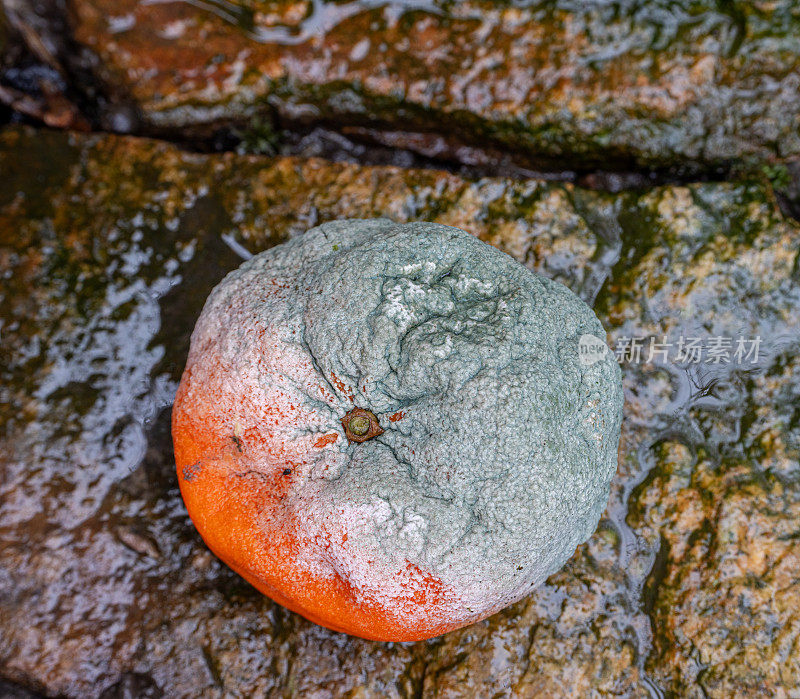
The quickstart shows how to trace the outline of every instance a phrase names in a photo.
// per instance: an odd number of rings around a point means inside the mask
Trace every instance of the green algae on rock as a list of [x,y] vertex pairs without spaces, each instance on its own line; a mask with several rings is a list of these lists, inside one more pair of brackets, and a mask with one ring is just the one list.
[[485,0],[405,2],[259,0],[249,3],[145,2],[141,0],[69,0],[74,39],[96,58],[96,73],[111,94],[133,102],[149,131],[209,134],[218,126],[258,124],[272,116],[293,124],[337,123],[401,147],[448,159],[470,158],[463,146],[493,146],[552,169],[624,167],[672,168],[682,172],[726,166],[744,160],[800,156],[800,95],[798,77],[800,23],[793,0],[744,3],[692,0],[558,2],[543,0],[510,3]]
[[[637,197],[638,213],[623,221],[631,257],[601,296],[598,310],[608,321],[612,337],[641,337],[676,343],[681,337],[743,337],[761,340],[759,358],[728,362],[702,361],[629,363],[625,372],[627,403],[623,442],[652,443],[633,459],[621,459],[620,473],[645,472],[647,476],[631,491],[628,521],[637,533],[644,560],[643,604],[652,621],[653,647],[645,668],[658,685],[682,695],[723,697],[780,696],[800,684],[800,662],[792,649],[800,638],[800,619],[797,614],[800,586],[795,574],[798,558],[797,515],[800,498],[800,376],[796,343],[800,332],[800,240],[797,222],[785,218],[760,187],[750,184],[699,184],[658,190]],[[637,387],[650,384],[654,389],[648,396]]]
[[[592,362],[581,361],[581,341],[590,336],[605,349],[605,331],[591,309],[564,285],[533,273],[511,257],[462,230],[433,223],[398,223],[379,219],[328,222],[248,260],[214,289],[199,318],[172,417],[178,472],[193,464],[192,479],[183,478],[180,486],[191,515],[212,550],[264,592],[319,623],[358,636],[383,640],[420,640],[478,621],[521,599],[560,567],[594,531],[608,499],[609,483],[616,469],[622,398],[619,366],[609,351]],[[319,434],[336,438],[353,406],[362,410],[359,439],[323,440],[324,449],[315,448]],[[229,464],[220,456],[232,433],[249,435]],[[233,541],[226,528],[234,514],[254,537]],[[281,498],[249,497],[272,480]],[[223,476],[257,473],[257,482]],[[284,491],[284,472],[292,475],[292,488]],[[383,429],[370,432],[370,414]]]
[[[800,515],[800,490],[794,482],[789,487],[773,474],[756,471],[746,462],[729,461],[721,469],[707,453],[692,454],[685,443],[669,441],[655,449],[656,472],[637,491],[631,521],[648,541],[659,547],[659,562],[649,577],[646,599],[656,627],[654,652],[648,662],[654,677],[664,686],[683,687],[701,686],[707,696],[780,696],[785,688],[795,687],[800,673],[800,660],[792,650],[800,637],[797,615],[797,572],[800,561],[797,522]],[[770,458],[798,466],[797,444],[789,460],[770,449]],[[763,662],[766,648],[775,662]]]

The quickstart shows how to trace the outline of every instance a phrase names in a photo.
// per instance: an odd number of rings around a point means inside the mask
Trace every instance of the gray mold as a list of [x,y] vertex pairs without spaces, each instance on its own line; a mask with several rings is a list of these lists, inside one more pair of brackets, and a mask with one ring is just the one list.
[[[446,594],[437,611],[446,619],[474,620],[516,601],[558,569],[593,532],[608,500],[609,483],[615,471],[623,401],[620,369],[610,352],[589,366],[579,360],[579,338],[587,333],[603,340],[606,332],[591,309],[563,285],[536,275],[504,253],[459,229],[430,223],[399,224],[384,219],[333,221],[258,255],[228,276],[210,297],[193,338],[193,347],[214,342],[245,380],[276,381],[267,373],[254,378],[235,325],[248,317],[280,337],[289,351],[310,357],[335,399],[326,402],[298,388],[298,398],[316,407],[321,422],[307,425],[312,432],[338,431],[341,438],[318,458],[327,467],[310,469],[293,493],[293,509],[301,513],[307,541],[339,541],[336,532],[347,532],[348,547],[328,546],[303,564],[342,576],[365,602],[389,608],[407,592],[395,576],[410,564],[441,581]],[[362,444],[347,443],[338,420],[354,405],[374,411],[386,432]],[[278,280],[294,289],[286,302],[263,302],[258,288]],[[405,598],[398,616],[413,621]],[[235,304],[244,304],[232,319],[227,314]],[[404,418],[390,421],[401,410]]]

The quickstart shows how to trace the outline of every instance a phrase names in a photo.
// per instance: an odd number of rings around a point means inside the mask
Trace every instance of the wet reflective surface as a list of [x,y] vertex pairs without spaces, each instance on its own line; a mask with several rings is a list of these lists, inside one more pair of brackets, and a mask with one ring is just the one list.
[[585,2],[547,1],[505,2],[425,0],[293,0],[248,3],[225,0],[70,0],[73,38],[95,61],[92,71],[114,105],[125,104],[142,119],[137,128],[144,133],[205,138],[233,125],[243,133],[259,133],[264,121],[293,129],[322,126],[362,129],[362,136],[424,154],[436,150],[441,158],[469,164],[480,149],[503,151],[521,168],[545,170],[655,170],[677,174],[712,174],[729,171],[732,166],[800,154],[797,57],[800,16],[793,2],[723,3],[712,0]]
[[[800,276],[798,224],[782,217],[769,192],[757,184],[706,184],[610,195],[530,180],[465,180],[451,174],[298,159],[192,155],[152,141],[13,130],[0,134],[0,269],[2,273],[0,415],[0,676],[34,691],[72,696],[246,696],[255,695],[471,696],[479,687],[496,695],[753,695],[799,684],[800,591],[797,519],[800,514]],[[417,645],[372,643],[327,631],[271,603],[212,557],[187,518],[175,480],[170,434],[170,406],[187,351],[189,334],[210,289],[249,252],[256,252],[332,217],[378,217],[430,220],[466,228],[541,273],[565,283],[595,306],[615,348],[642,337],[642,358],[622,360],[626,400],[620,464],[607,513],[596,533],[565,567],[529,598],[472,627]],[[682,361],[675,358],[680,337],[733,337],[762,338],[756,361]],[[648,361],[650,338],[673,345]]]

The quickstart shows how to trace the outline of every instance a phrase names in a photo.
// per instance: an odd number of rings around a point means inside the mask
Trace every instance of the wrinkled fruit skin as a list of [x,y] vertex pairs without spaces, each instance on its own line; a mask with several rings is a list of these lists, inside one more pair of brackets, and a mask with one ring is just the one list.
[[[408,641],[432,637],[487,617],[519,599],[561,567],[594,530],[607,501],[610,481],[616,467],[622,404],[621,372],[611,352],[587,367],[579,361],[578,339],[584,334],[606,337],[593,311],[563,285],[538,276],[503,253],[458,229],[429,223],[396,224],[385,219],[329,222],[247,261],[212,291],[196,327],[173,413],[173,435],[180,488],[192,520],[209,547],[234,570],[275,601],[326,627],[370,639]],[[340,419],[356,406],[374,412],[384,432],[359,444],[347,439]]]

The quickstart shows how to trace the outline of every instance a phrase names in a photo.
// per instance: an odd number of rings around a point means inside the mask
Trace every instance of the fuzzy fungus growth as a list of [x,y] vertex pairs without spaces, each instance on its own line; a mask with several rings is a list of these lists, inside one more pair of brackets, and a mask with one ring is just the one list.
[[604,343],[604,329],[590,308],[562,285],[536,275],[504,253],[458,229],[429,223],[397,224],[387,220],[343,220],[325,224],[250,259],[214,289],[199,318],[173,412],[173,433],[180,488],[190,514],[205,542],[226,563],[272,599],[331,629],[377,640],[422,640],[480,620],[519,600],[559,568],[593,532],[606,503],[617,460],[622,401],[620,368],[609,351],[582,362],[579,345],[587,337]]

